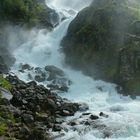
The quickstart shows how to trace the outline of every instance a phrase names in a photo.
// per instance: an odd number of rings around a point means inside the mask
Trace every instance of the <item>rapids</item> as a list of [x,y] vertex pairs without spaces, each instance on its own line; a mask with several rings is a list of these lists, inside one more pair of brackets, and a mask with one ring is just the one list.
[[76,102],[83,102],[88,104],[89,108],[88,112],[98,115],[100,112],[104,112],[106,114],[110,117],[101,117],[96,123],[89,126],[82,125],[80,124],[76,126],[71,126],[67,125],[68,121],[75,119],[78,121],[86,120],[88,116],[82,118],[78,117],[84,112],[79,112],[74,115],[76,116],[65,118],[66,122],[62,126],[68,130],[60,133],[51,133],[55,136],[62,134],[62,137],[55,138],[58,140],[103,140],[107,134],[110,138],[106,137],[106,140],[140,140],[140,101],[138,98],[134,100],[128,97],[124,97],[118,94],[115,88],[116,85],[99,80],[98,81],[84,75],[79,71],[72,70],[69,66],[65,65],[64,62],[65,57],[60,48],[61,48],[60,44],[61,40],[66,33],[69,25],[72,20],[76,15],[69,14],[68,10],[73,10],[77,12],[89,4],[91,0],[87,1],[87,0],[71,0],[72,1],[64,0],[47,0],[47,3],[49,3],[49,6],[53,8],[57,11],[62,13],[68,18],[63,21],[51,32],[49,32],[44,29],[34,32],[35,35],[23,43],[18,46],[14,53],[16,59],[16,63],[12,69],[12,72],[19,76],[23,80],[28,81],[26,73],[20,73],[18,70],[20,63],[27,63],[34,66],[42,67],[48,65],[54,65],[64,70],[67,75],[73,83],[70,87],[69,92],[60,94],[61,96],[69,99]]

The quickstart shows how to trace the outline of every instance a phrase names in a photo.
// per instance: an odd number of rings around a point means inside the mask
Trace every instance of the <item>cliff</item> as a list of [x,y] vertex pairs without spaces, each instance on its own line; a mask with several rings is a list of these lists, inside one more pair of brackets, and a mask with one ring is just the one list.
[[63,38],[62,42],[63,50],[66,55],[66,63],[68,63],[75,68],[83,70],[83,72],[95,78],[104,80],[114,82],[120,85],[124,88],[126,94],[139,95],[140,91],[139,84],[140,86],[140,77],[139,79],[140,71],[140,9],[139,11],[140,4],[138,0],[133,1],[125,0],[124,1],[118,0],[94,0],[92,4],[88,7],[82,10],[71,23],[68,29],[67,35]]

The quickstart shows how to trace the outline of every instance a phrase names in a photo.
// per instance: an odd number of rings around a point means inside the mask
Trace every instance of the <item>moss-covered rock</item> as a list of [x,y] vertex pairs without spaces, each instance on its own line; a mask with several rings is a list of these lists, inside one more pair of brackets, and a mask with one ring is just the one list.
[[10,133],[10,131],[14,126],[16,121],[13,115],[10,111],[7,105],[3,103],[5,102],[3,102],[4,100],[0,95],[0,140],[2,136],[3,138],[4,136],[4,140],[5,139],[9,137],[9,138],[11,137],[6,135],[9,133]]
[[0,75],[0,87],[7,89],[7,90],[11,90],[12,88],[12,86],[9,81],[8,82],[5,78],[4,79],[2,75]]
[[[131,93],[134,91],[127,87],[127,83],[131,81],[132,78],[134,82],[136,77],[138,77],[140,73],[139,69],[140,45],[140,9],[139,11],[140,6],[140,2],[137,0],[133,1],[125,0],[94,0],[92,4],[88,7],[82,10],[77,16],[71,23],[68,29],[68,33],[67,34],[62,41],[63,50],[66,55],[66,62],[77,68],[82,69],[85,73],[94,77],[95,78],[100,78],[104,80],[111,81],[115,82],[123,86],[127,92]],[[140,92],[135,92],[138,96]],[[140,81],[138,78],[137,81]]]
[[[4,103],[4,99],[2,98],[1,91],[0,92],[0,137],[6,135],[7,132],[9,128],[9,123],[14,124],[15,120],[14,117],[5,105]],[[6,89],[8,90],[11,90],[12,87],[10,83],[5,79],[1,76],[0,77],[0,89],[1,87]]]
[[56,22],[58,22],[58,16],[55,11],[46,6],[45,1],[46,0],[1,0],[0,3],[0,22],[9,22],[15,24],[26,24],[28,26],[43,26],[51,28],[53,27],[53,23],[51,23],[52,14],[53,16],[54,14],[56,18]]

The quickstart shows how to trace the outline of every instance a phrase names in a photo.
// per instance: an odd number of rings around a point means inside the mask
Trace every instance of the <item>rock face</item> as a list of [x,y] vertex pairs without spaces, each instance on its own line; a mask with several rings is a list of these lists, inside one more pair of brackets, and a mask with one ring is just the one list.
[[66,62],[72,66],[76,68],[81,69],[87,74],[95,78],[99,78],[108,81],[114,82],[122,86],[125,90],[125,94],[136,95],[140,95],[140,87],[139,89],[140,81],[140,21],[139,10],[140,5],[140,1],[118,0],[117,1],[111,0],[94,0],[92,4],[88,7],[82,10],[77,16],[71,23],[68,29],[67,35],[63,38],[62,42],[63,50],[66,55]]

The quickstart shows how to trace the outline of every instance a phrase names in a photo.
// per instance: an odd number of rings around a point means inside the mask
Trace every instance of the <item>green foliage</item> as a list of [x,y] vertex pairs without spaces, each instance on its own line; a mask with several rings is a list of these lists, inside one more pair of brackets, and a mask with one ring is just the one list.
[[33,24],[37,23],[39,19],[39,15],[45,8],[45,6],[40,2],[36,0],[1,0],[0,3],[0,16],[2,19],[2,20],[18,22],[22,22],[26,23]]
[[140,94],[140,78],[136,78],[140,76],[140,60],[139,56],[140,52],[140,0],[94,0],[90,7],[83,9],[72,22],[69,27],[67,34],[62,41],[63,50],[66,54],[67,63],[68,62],[77,68],[82,69],[86,73],[95,77],[120,84],[127,92],[132,91],[130,92]]
[[6,124],[0,121],[0,136],[4,135],[7,129],[7,128]]
[[0,86],[8,90],[11,90],[12,89],[12,85],[5,79],[1,76],[0,77]]
[[[135,17],[136,19],[140,20],[140,9],[139,9],[140,7],[139,8],[136,8],[131,6],[124,6],[124,8],[127,8],[128,9],[128,11],[132,17]],[[140,5],[139,5],[140,6]]]
[[104,71],[106,76],[107,76],[109,80],[113,78],[114,78],[117,73],[117,68],[112,66],[108,67],[106,67]]
[[133,79],[134,80],[130,80],[125,84],[125,88],[130,92],[131,92],[131,95],[135,95],[135,94],[139,93],[140,89],[140,78],[139,80]]
[[[13,125],[14,125],[16,121],[13,115],[14,114],[10,114],[12,113],[8,110],[9,109],[3,106],[4,105],[0,105],[0,136],[4,135],[8,129],[9,128],[8,124],[11,123]],[[0,103],[1,104],[1,100]]]

